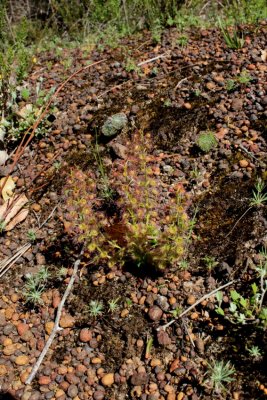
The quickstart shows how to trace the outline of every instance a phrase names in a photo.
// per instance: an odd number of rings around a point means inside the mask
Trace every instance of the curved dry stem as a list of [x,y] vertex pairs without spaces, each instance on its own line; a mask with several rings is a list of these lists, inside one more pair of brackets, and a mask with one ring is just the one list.
[[[39,125],[44,118],[46,116],[51,105],[54,100],[67,83],[77,75],[86,70],[107,60],[105,59],[98,61],[86,66],[79,69],[72,74],[59,86],[55,92],[50,98],[47,103],[43,111],[39,117],[32,126],[28,128],[23,137],[15,153],[13,162],[10,168],[9,173],[6,177],[0,189],[0,195],[2,194],[2,190],[6,183],[8,178],[13,171],[18,161],[23,153],[25,149],[29,144],[33,138],[36,130]],[[30,136],[27,138],[27,135],[31,132]],[[26,138],[28,139],[25,141]]]

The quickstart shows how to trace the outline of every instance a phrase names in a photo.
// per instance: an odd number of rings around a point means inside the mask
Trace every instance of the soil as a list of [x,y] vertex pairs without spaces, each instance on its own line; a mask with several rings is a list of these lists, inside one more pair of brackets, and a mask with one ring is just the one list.
[[[185,310],[198,299],[230,281],[235,281],[223,291],[226,313],[231,289],[235,289],[244,296],[249,295],[251,284],[259,281],[255,270],[261,249],[267,246],[267,214],[266,201],[259,206],[251,206],[255,185],[259,178],[266,184],[267,118],[267,82],[266,45],[267,24],[263,20],[258,27],[246,26],[245,46],[240,50],[229,49],[217,29],[188,31],[189,42],[184,48],[177,44],[178,32],[174,29],[165,30],[160,44],[154,44],[149,32],[143,32],[142,37],[124,38],[117,48],[63,49],[59,57],[52,52],[40,53],[25,83],[32,89],[42,76],[45,91],[58,85],[75,71],[91,62],[103,60],[100,64],[82,72],[69,82],[58,96],[55,108],[50,111],[50,124],[44,137],[35,137],[20,159],[12,175],[16,185],[16,193],[25,193],[31,202],[28,218],[13,229],[0,235],[1,260],[11,258],[21,246],[28,242],[28,230],[35,229],[52,214],[51,218],[39,229],[30,247],[2,277],[0,285],[0,324],[1,328],[0,383],[3,399],[36,400],[40,399],[113,400],[264,399],[267,393],[266,358],[266,331],[257,324],[234,324],[216,312],[216,298],[212,295],[164,330],[160,328],[173,318],[177,309]],[[160,196],[167,198],[173,185],[182,185],[189,199],[188,216],[195,220],[184,264],[173,265],[161,274],[143,269],[116,266],[112,269],[103,263],[91,264],[89,255],[84,256],[71,293],[64,306],[63,315],[66,321],[54,340],[32,384],[24,384],[49,335],[48,322],[54,321],[58,305],[72,274],[74,262],[79,258],[80,244],[69,235],[63,222],[66,213],[64,189],[68,176],[78,167],[85,173],[92,170],[101,181],[101,173],[95,159],[94,143],[97,137],[100,154],[104,167],[116,174],[120,160],[124,160],[135,132],[152,136],[150,155],[159,161],[154,172],[163,181]],[[35,306],[25,302],[24,287],[28,276],[37,272],[44,264],[51,274],[42,297],[43,304]],[[212,385],[208,367],[212,360],[230,362],[235,369],[232,382],[224,382],[223,390],[216,390]],[[116,136],[104,137],[101,129],[107,118],[118,113],[125,113],[129,123]],[[199,132],[213,131],[218,144],[208,152],[202,151],[197,144]],[[137,63],[159,57],[129,72],[125,67],[129,55]],[[90,301],[100,301],[103,305],[102,313],[94,317],[90,313]],[[117,198],[107,205],[110,216],[118,213]],[[250,81],[245,84],[237,80],[244,69],[250,75]],[[248,350],[253,346],[259,346],[261,356],[252,358]],[[6,143],[9,153],[19,144],[8,137]],[[227,90],[227,80],[234,80],[235,88]],[[109,310],[109,302],[117,300],[114,312]],[[208,269],[207,258],[214,261],[214,266]],[[72,67],[66,67],[68,58],[72,60]],[[153,344],[149,352],[147,347],[152,338]],[[18,100],[18,108],[25,104]]]

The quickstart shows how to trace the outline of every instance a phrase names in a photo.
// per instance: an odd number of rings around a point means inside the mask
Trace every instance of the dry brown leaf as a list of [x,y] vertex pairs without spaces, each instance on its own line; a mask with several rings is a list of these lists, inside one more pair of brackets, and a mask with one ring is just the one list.
[[4,224],[4,228],[7,232],[8,231],[12,230],[15,226],[21,222],[27,217],[29,210],[25,207],[28,202],[27,198],[24,194],[20,194],[22,195],[13,196],[9,199],[2,205],[0,207],[0,219]]
[[3,177],[0,181],[0,187],[2,187],[3,183],[4,185],[2,189],[2,196],[4,200],[5,201],[6,201],[12,197],[14,188],[15,188],[15,183],[12,178],[13,177],[8,177],[8,178],[5,184],[4,183],[7,177]]

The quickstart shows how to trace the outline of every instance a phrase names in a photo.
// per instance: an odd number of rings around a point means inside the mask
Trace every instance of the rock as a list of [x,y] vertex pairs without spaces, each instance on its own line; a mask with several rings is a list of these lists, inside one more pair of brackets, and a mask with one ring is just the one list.
[[209,90],[214,90],[216,88],[216,84],[213,82],[209,82],[206,84],[206,88]]
[[75,385],[71,384],[68,388],[67,393],[69,397],[74,398],[78,395],[78,387]]
[[131,384],[135,386],[139,386],[144,385],[148,382],[148,377],[146,373],[144,372],[140,373],[134,373],[131,378]]
[[6,319],[4,314],[2,313],[0,313],[0,325],[1,327],[6,325]]
[[5,318],[8,320],[10,320],[12,317],[14,313],[14,309],[10,307],[11,308],[7,308],[5,311]]
[[116,155],[117,156],[122,159],[126,159],[127,157],[127,147],[119,143],[114,141],[109,144],[109,148],[110,146]]
[[205,349],[204,345],[204,341],[199,337],[197,337],[195,341],[196,348],[198,349],[199,353],[203,354]]
[[17,330],[19,335],[21,336],[28,331],[29,327],[29,325],[24,323],[19,323],[17,326]]
[[191,319],[193,320],[197,320],[199,316],[198,312],[193,312],[190,316]]
[[51,382],[51,378],[48,376],[43,376],[45,375],[41,376],[40,376],[38,380],[38,383],[41,385],[47,385]]
[[178,358],[176,358],[176,360],[175,358],[171,364],[170,369],[170,373],[171,373],[176,369],[178,368],[180,363]]
[[66,381],[71,384],[76,385],[79,383],[80,379],[80,378],[73,373],[67,373],[65,377]]
[[75,324],[75,318],[68,314],[65,314],[67,315],[61,317],[60,322],[60,327],[65,328],[70,328],[74,326]]
[[128,309],[123,309],[120,315],[121,315],[122,318],[125,318],[127,315],[128,317],[129,311]]
[[38,253],[36,255],[36,261],[38,265],[45,265],[46,263],[45,257],[42,255],[44,254]]
[[5,365],[0,365],[0,377],[6,375],[8,371]]
[[188,110],[190,110],[192,108],[192,104],[187,102],[185,104],[184,102],[184,107]]
[[239,98],[236,98],[232,100],[232,109],[235,111],[240,111],[243,107],[243,100]]
[[59,291],[56,288],[54,291],[53,289],[52,302],[53,308],[57,308],[59,306],[61,299]]
[[48,321],[50,322],[46,322],[45,325],[45,330],[48,335],[50,335],[54,327],[54,322],[52,321]]
[[169,400],[176,400],[176,394],[173,392],[168,394],[166,399]]
[[102,131],[103,135],[108,137],[116,135],[120,131],[127,125],[128,121],[126,114],[122,113],[118,113],[111,116],[107,118],[107,119],[102,127]]
[[220,128],[216,134],[216,137],[219,139],[223,139],[225,135],[227,135],[229,133],[229,129],[227,128],[221,127],[223,128]]
[[193,305],[196,301],[196,300],[195,296],[191,295],[189,295],[187,299],[187,304],[189,305]]
[[157,300],[156,298],[156,303],[164,312],[168,311],[169,307],[170,307],[167,299],[165,296],[158,295]]
[[166,346],[171,344],[171,339],[167,332],[163,331],[165,330],[160,330],[157,334],[157,339],[159,344],[163,346]]
[[61,389],[57,389],[56,394],[55,392],[55,397],[57,400],[60,396],[64,396],[65,394],[65,392]]
[[42,396],[40,392],[39,391],[35,391],[31,393],[31,395],[30,400],[41,400]]
[[243,159],[244,160],[240,160],[239,163],[240,167],[244,168],[248,167],[249,163],[247,160]]
[[171,173],[173,172],[173,169],[171,165],[164,165],[163,167],[163,171],[170,174]]
[[29,359],[28,356],[24,355],[19,355],[21,356],[16,357],[15,362],[17,365],[21,366],[25,365],[29,363]]
[[79,339],[80,341],[85,343],[90,341],[92,338],[92,332],[87,328],[85,328],[80,331]]
[[136,114],[137,114],[139,110],[139,106],[137,105],[133,105],[131,108],[131,113]]
[[111,386],[114,382],[114,373],[109,373],[107,374],[106,374],[102,377],[101,381],[104,386]]
[[149,310],[148,314],[149,318],[153,321],[158,321],[162,317],[163,311],[157,306],[152,306]]
[[40,204],[34,203],[33,205],[32,203],[31,209],[35,211],[36,212],[40,212],[41,208]]
[[3,354],[7,356],[9,356],[15,353],[18,349],[19,347],[17,343],[13,344],[11,344],[4,347],[3,350]]
[[91,360],[92,364],[101,364],[102,360],[98,357],[93,357]]
[[93,398],[95,400],[103,400],[105,396],[105,392],[98,390],[94,393]]
[[153,358],[150,363],[151,366],[154,367],[162,365],[161,364],[161,360],[159,359]]

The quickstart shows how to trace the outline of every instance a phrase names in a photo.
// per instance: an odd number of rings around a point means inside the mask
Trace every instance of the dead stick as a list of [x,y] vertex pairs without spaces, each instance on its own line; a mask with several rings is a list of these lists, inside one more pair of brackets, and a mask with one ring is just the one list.
[[31,383],[35,376],[43,360],[51,345],[53,341],[55,336],[62,328],[59,327],[59,323],[61,316],[63,307],[66,300],[72,288],[77,272],[78,268],[80,264],[82,255],[83,255],[84,250],[83,248],[80,254],[80,257],[74,264],[73,272],[70,280],[67,287],[62,299],[58,307],[57,313],[54,326],[52,331],[47,341],[45,346],[40,355],[29,376],[26,381],[26,385],[31,384]]
[[137,64],[137,66],[141,66],[148,63],[155,61],[161,58],[165,58],[166,57],[166,53],[159,55],[150,59],[143,61]]
[[175,322],[176,320],[177,319],[182,317],[189,312],[204,300],[208,298],[217,292],[229,286],[235,282],[235,280],[232,280],[226,284],[221,286],[220,287],[215,289],[211,292],[207,294],[202,297],[192,305],[180,314],[177,318],[170,321],[166,324],[163,326],[157,328],[157,331],[164,330]]
[[[26,130],[28,131],[25,132],[21,142],[18,147],[15,154],[14,159],[9,171],[9,174],[4,181],[0,189],[0,195],[2,192],[2,190],[6,183],[8,178],[14,170],[16,164],[26,148],[33,138],[36,130],[40,123],[46,115],[52,103],[61,90],[64,88],[67,83],[77,75],[85,70],[105,61],[107,61],[104,59],[81,68],[76,71],[65,80],[58,88],[55,92],[50,98],[45,108],[39,117],[33,125]],[[24,142],[27,136],[30,131],[32,132],[24,144]]]

